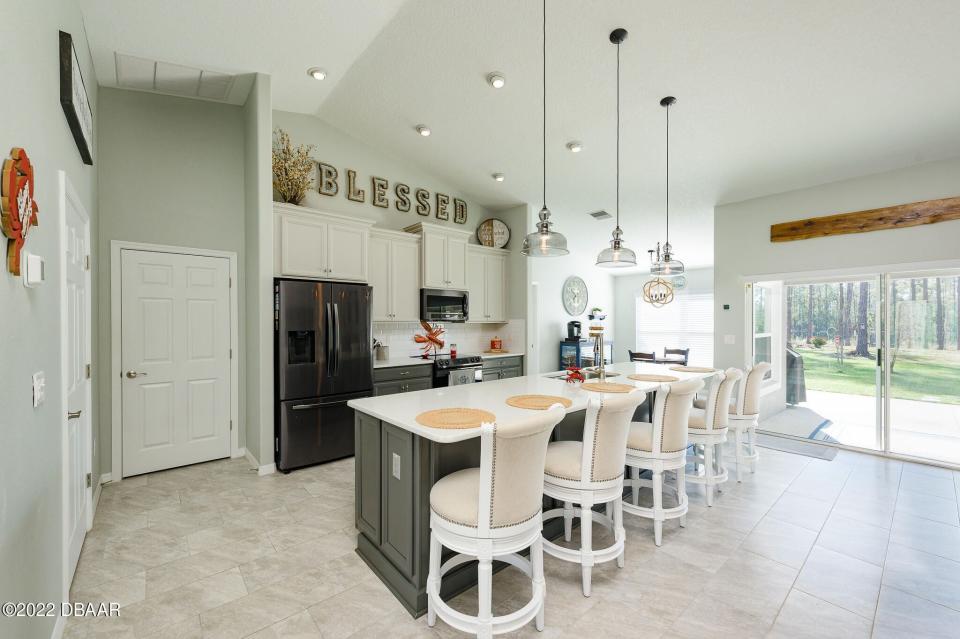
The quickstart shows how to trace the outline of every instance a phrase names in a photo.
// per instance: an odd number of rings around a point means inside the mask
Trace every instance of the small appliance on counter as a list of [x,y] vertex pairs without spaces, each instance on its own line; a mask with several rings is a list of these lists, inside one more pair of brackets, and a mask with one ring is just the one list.
[[568,322],[567,327],[567,340],[576,340],[581,338],[581,330],[582,326],[580,321],[575,320]]
[[490,340],[490,351],[493,352],[502,351],[503,347],[502,340],[497,336]]
[[354,412],[347,405],[347,400],[372,396],[373,351],[371,301],[372,287],[363,285],[301,280],[275,279],[274,284],[275,325],[274,329],[275,377],[275,460],[278,470],[285,471],[354,455]]

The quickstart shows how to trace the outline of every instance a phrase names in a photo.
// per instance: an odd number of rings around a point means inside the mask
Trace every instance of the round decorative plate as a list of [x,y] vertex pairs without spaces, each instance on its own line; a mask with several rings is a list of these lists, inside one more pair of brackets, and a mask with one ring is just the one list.
[[567,313],[572,316],[578,316],[583,314],[587,306],[588,300],[588,290],[586,284],[583,279],[578,276],[569,276],[563,284],[562,293],[562,302]]
[[479,243],[484,246],[498,248],[502,248],[509,242],[510,236],[510,229],[502,220],[495,218],[490,218],[480,223],[477,228],[476,235]]

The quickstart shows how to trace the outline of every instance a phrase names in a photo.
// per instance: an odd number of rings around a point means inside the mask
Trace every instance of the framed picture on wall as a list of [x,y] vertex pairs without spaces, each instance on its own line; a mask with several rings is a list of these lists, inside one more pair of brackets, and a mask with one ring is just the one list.
[[70,33],[59,31],[60,88],[60,101],[83,162],[88,165],[92,165],[93,116],[74,45]]

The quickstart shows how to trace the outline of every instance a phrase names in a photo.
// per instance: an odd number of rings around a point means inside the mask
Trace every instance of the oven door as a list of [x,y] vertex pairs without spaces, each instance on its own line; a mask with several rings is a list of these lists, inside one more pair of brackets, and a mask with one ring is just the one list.
[[464,322],[469,319],[468,306],[468,295],[467,291],[436,289],[421,289],[421,311],[420,316],[422,320],[433,322]]
[[448,385],[453,386],[474,383],[482,381],[482,367],[468,367],[464,368],[454,369],[449,371]]

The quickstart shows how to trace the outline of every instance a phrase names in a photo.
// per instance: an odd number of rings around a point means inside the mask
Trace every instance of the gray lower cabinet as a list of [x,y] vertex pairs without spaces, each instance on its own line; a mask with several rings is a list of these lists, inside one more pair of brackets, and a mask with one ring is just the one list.
[[[380,510],[381,486],[380,465],[375,466],[356,464],[355,500],[356,526],[361,533],[379,545],[381,537],[381,514]],[[381,421],[358,411],[355,415],[355,434],[356,456],[361,459],[379,458],[381,451]]]
[[522,376],[523,362],[523,356],[512,356],[508,357],[486,358],[483,362],[483,381],[494,381]]
[[408,366],[374,369],[374,379],[373,392],[374,396],[380,396],[428,389],[432,387],[432,365],[413,365]]
[[503,379],[512,378],[521,376],[522,372],[521,367],[512,367],[508,368],[502,368],[500,378]]
[[492,369],[484,368],[482,371],[482,375],[483,381],[493,381],[501,379],[501,373],[500,369]]

